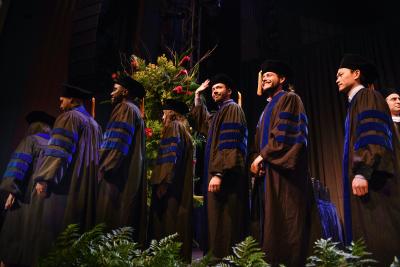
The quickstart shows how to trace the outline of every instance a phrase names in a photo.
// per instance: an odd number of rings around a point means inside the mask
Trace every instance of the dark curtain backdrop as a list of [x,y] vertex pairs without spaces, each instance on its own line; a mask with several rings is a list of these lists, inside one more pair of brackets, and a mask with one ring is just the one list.
[[[296,74],[296,92],[302,97],[309,119],[309,167],[310,175],[320,180],[328,187],[332,201],[338,209],[341,219],[343,214],[342,179],[342,154],[343,146],[345,109],[347,98],[339,93],[335,82],[337,69],[341,59],[344,53],[358,53],[370,59],[376,63],[379,73],[379,79],[375,85],[377,89],[384,87],[400,87],[400,52],[398,48],[400,44],[400,38],[392,33],[396,25],[377,24],[362,28],[349,28],[342,34],[307,44],[298,43],[293,49],[285,54],[275,54],[275,57],[282,57],[292,65]],[[241,79],[242,87],[246,88],[245,109],[251,134],[253,134],[259,117],[265,104],[265,98],[256,96],[257,76],[260,64],[265,58],[254,58],[241,63]]]
[[[24,117],[29,112],[36,109],[43,110],[56,116],[58,112],[60,85],[67,78],[70,36],[72,12],[75,4],[75,0],[64,1],[60,0],[29,1],[23,0],[14,0],[9,2],[9,7],[0,40],[0,83],[2,94],[0,108],[0,119],[3,125],[0,134],[1,145],[0,154],[0,176],[3,174],[12,152],[16,147],[26,132],[27,124]],[[0,207],[4,206],[5,194],[0,193]],[[0,209],[0,226],[2,222],[3,209]]]
[[0,137],[3,141],[0,156],[1,171],[3,171],[11,153],[23,136],[27,126],[24,117],[29,111],[36,109],[42,109],[54,115],[58,115],[58,97],[61,83],[67,76],[71,19],[75,1],[52,0],[36,1],[17,0],[11,1],[0,40],[0,77],[2,92],[0,118],[4,125],[0,133]]

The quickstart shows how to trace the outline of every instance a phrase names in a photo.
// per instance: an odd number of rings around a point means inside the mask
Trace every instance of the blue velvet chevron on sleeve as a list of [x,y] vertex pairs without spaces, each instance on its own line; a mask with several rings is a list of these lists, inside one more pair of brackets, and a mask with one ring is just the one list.
[[157,162],[158,165],[166,163],[176,163],[178,159],[181,154],[181,149],[182,149],[180,145],[181,141],[180,138],[176,137],[171,137],[167,138],[161,139]]
[[276,142],[283,143],[288,145],[303,144],[307,145],[308,129],[307,125],[308,123],[308,118],[303,112],[298,115],[288,112],[280,112],[279,117],[280,120],[286,120],[288,121],[283,121],[277,126],[278,130],[282,132],[282,134],[276,136]]
[[220,151],[228,149],[238,149],[242,154],[247,155],[247,143],[248,133],[247,129],[244,124],[239,123],[235,123],[229,122],[227,123],[222,123],[220,130],[218,149]]
[[23,180],[25,176],[27,171],[29,168],[32,161],[32,157],[30,154],[26,153],[14,153],[12,156],[10,161],[3,176],[3,178],[13,178],[19,180]]
[[135,127],[125,122],[115,121],[108,124],[106,132],[103,135],[103,141],[101,145],[101,149],[106,150],[117,150],[121,152],[125,156],[128,154],[130,145],[131,145],[133,136],[135,132]]
[[76,144],[78,140],[78,133],[62,128],[54,128],[52,131],[51,137],[48,144],[44,151],[44,155],[47,156],[63,159],[70,163],[72,159],[72,156],[75,152],[76,148]]
[[[366,110],[357,115],[357,119],[358,125],[356,130],[356,134],[357,138],[353,149],[358,150],[372,144],[381,146],[389,150],[393,150],[392,138],[393,134],[391,130],[390,125],[392,123],[392,119],[386,114],[377,110]],[[379,121],[365,121],[369,119],[374,119]]]

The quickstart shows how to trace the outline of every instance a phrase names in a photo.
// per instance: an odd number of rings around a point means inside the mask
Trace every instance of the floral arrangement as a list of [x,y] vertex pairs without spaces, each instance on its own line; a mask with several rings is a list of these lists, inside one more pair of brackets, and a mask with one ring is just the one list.
[[193,100],[193,93],[199,85],[196,82],[198,71],[198,62],[193,68],[189,68],[191,58],[189,50],[180,55],[174,52],[170,51],[172,57],[170,58],[163,54],[157,58],[156,63],[146,63],[146,61],[133,55],[130,58],[130,65],[132,77],[143,85],[146,91],[146,96],[144,102],[144,117],[146,124],[146,155],[149,162],[149,168],[151,172],[152,161],[156,160],[159,142],[161,135],[162,123],[161,119],[162,115],[162,99],[172,98],[187,103],[190,107],[190,104]]
[[[179,54],[169,49],[170,57],[168,57],[164,54],[158,57],[155,63],[148,63],[143,59],[134,55],[121,58],[121,62],[125,75],[129,75],[143,85],[146,91],[146,95],[142,103],[141,107],[146,125],[145,133],[146,135],[146,158],[148,163],[147,172],[147,177],[149,180],[157,157],[162,128],[162,99],[173,99],[184,102],[190,107],[192,105],[194,97],[194,92],[199,86],[196,82],[199,69],[199,64],[211,54],[215,48],[208,51],[195,63],[192,62],[191,53],[191,49]],[[201,206],[202,201],[194,198],[195,206]],[[121,72],[112,73],[112,79],[117,79]],[[148,203],[150,201],[148,196]]]
[[132,77],[143,85],[146,91],[144,103],[144,118],[147,126],[146,131],[147,140],[146,141],[146,155],[149,162],[156,159],[157,155],[158,144],[161,137],[162,121],[162,99],[174,99],[184,102],[190,107],[193,102],[194,92],[199,86],[196,82],[199,69],[199,64],[211,54],[214,49],[210,50],[197,62],[192,65],[191,53],[191,49],[179,54],[169,49],[170,57],[168,57],[164,54],[158,57],[155,63],[147,63],[145,60],[133,55],[129,58],[129,66],[127,63],[124,67]]
[[[146,95],[143,101],[142,109],[146,126],[146,156],[149,164],[148,169],[149,170],[148,177],[151,175],[152,167],[156,158],[162,129],[162,99],[174,99],[184,102],[190,107],[193,102],[194,92],[199,86],[196,82],[199,69],[199,64],[210,55],[215,48],[208,51],[195,63],[192,62],[191,53],[191,49],[179,54],[169,49],[169,57],[164,54],[158,57],[155,63],[148,62],[134,54],[127,58],[121,58],[121,63],[125,73],[131,76],[142,84],[146,91]],[[120,73],[113,73],[111,78],[116,79]]]

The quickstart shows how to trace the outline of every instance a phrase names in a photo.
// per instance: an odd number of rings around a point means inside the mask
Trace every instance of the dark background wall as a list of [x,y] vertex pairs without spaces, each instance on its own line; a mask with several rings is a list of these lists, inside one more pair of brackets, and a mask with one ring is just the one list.
[[[11,153],[23,135],[26,128],[23,116],[32,109],[43,109],[53,114],[58,115],[58,98],[61,82],[68,80],[96,92],[97,102],[107,99],[111,88],[110,74],[120,67],[120,56],[134,54],[152,61],[160,54],[167,52],[167,47],[183,52],[190,44],[190,36],[194,36],[196,57],[217,45],[216,51],[200,67],[199,83],[217,72],[225,72],[233,77],[243,95],[245,108],[251,135],[254,131],[258,118],[266,100],[256,96],[257,75],[261,62],[267,58],[281,58],[290,63],[296,72],[296,90],[303,98],[310,121],[310,175],[319,179],[330,188],[332,200],[341,211],[341,158],[343,138],[344,98],[338,94],[335,84],[335,75],[341,56],[346,52],[359,53],[370,58],[378,65],[380,77],[376,87],[395,86],[399,87],[400,81],[399,21],[396,16],[394,5],[391,1],[345,1],[245,0],[78,0],[65,1],[59,0],[30,1],[26,0],[3,0],[0,9],[0,80],[2,90],[0,119],[3,123],[0,139],[2,143],[0,151],[0,171],[3,171]],[[103,126],[109,115],[110,105],[103,104],[97,106],[97,118]],[[191,16],[195,16],[195,28],[189,23]],[[192,14],[194,4],[196,13]]]

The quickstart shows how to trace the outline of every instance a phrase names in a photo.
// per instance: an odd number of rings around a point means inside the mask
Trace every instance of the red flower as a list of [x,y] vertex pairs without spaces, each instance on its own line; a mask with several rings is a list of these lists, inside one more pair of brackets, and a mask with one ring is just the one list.
[[139,66],[139,65],[136,59],[132,59],[130,63],[131,63],[131,66],[133,70],[137,70]]
[[190,56],[184,56],[179,63],[179,66],[181,66],[187,62],[190,61]]
[[118,74],[116,73],[112,73],[111,78],[114,80],[118,78]]
[[190,91],[186,91],[186,95],[192,95],[194,93]]
[[181,75],[188,75],[188,71],[186,69],[182,69],[176,76],[177,77]]
[[153,135],[153,131],[152,128],[145,128],[145,134],[147,137],[151,137]]
[[180,86],[176,86],[172,91],[178,94],[181,94],[183,91],[183,87],[179,85]]

